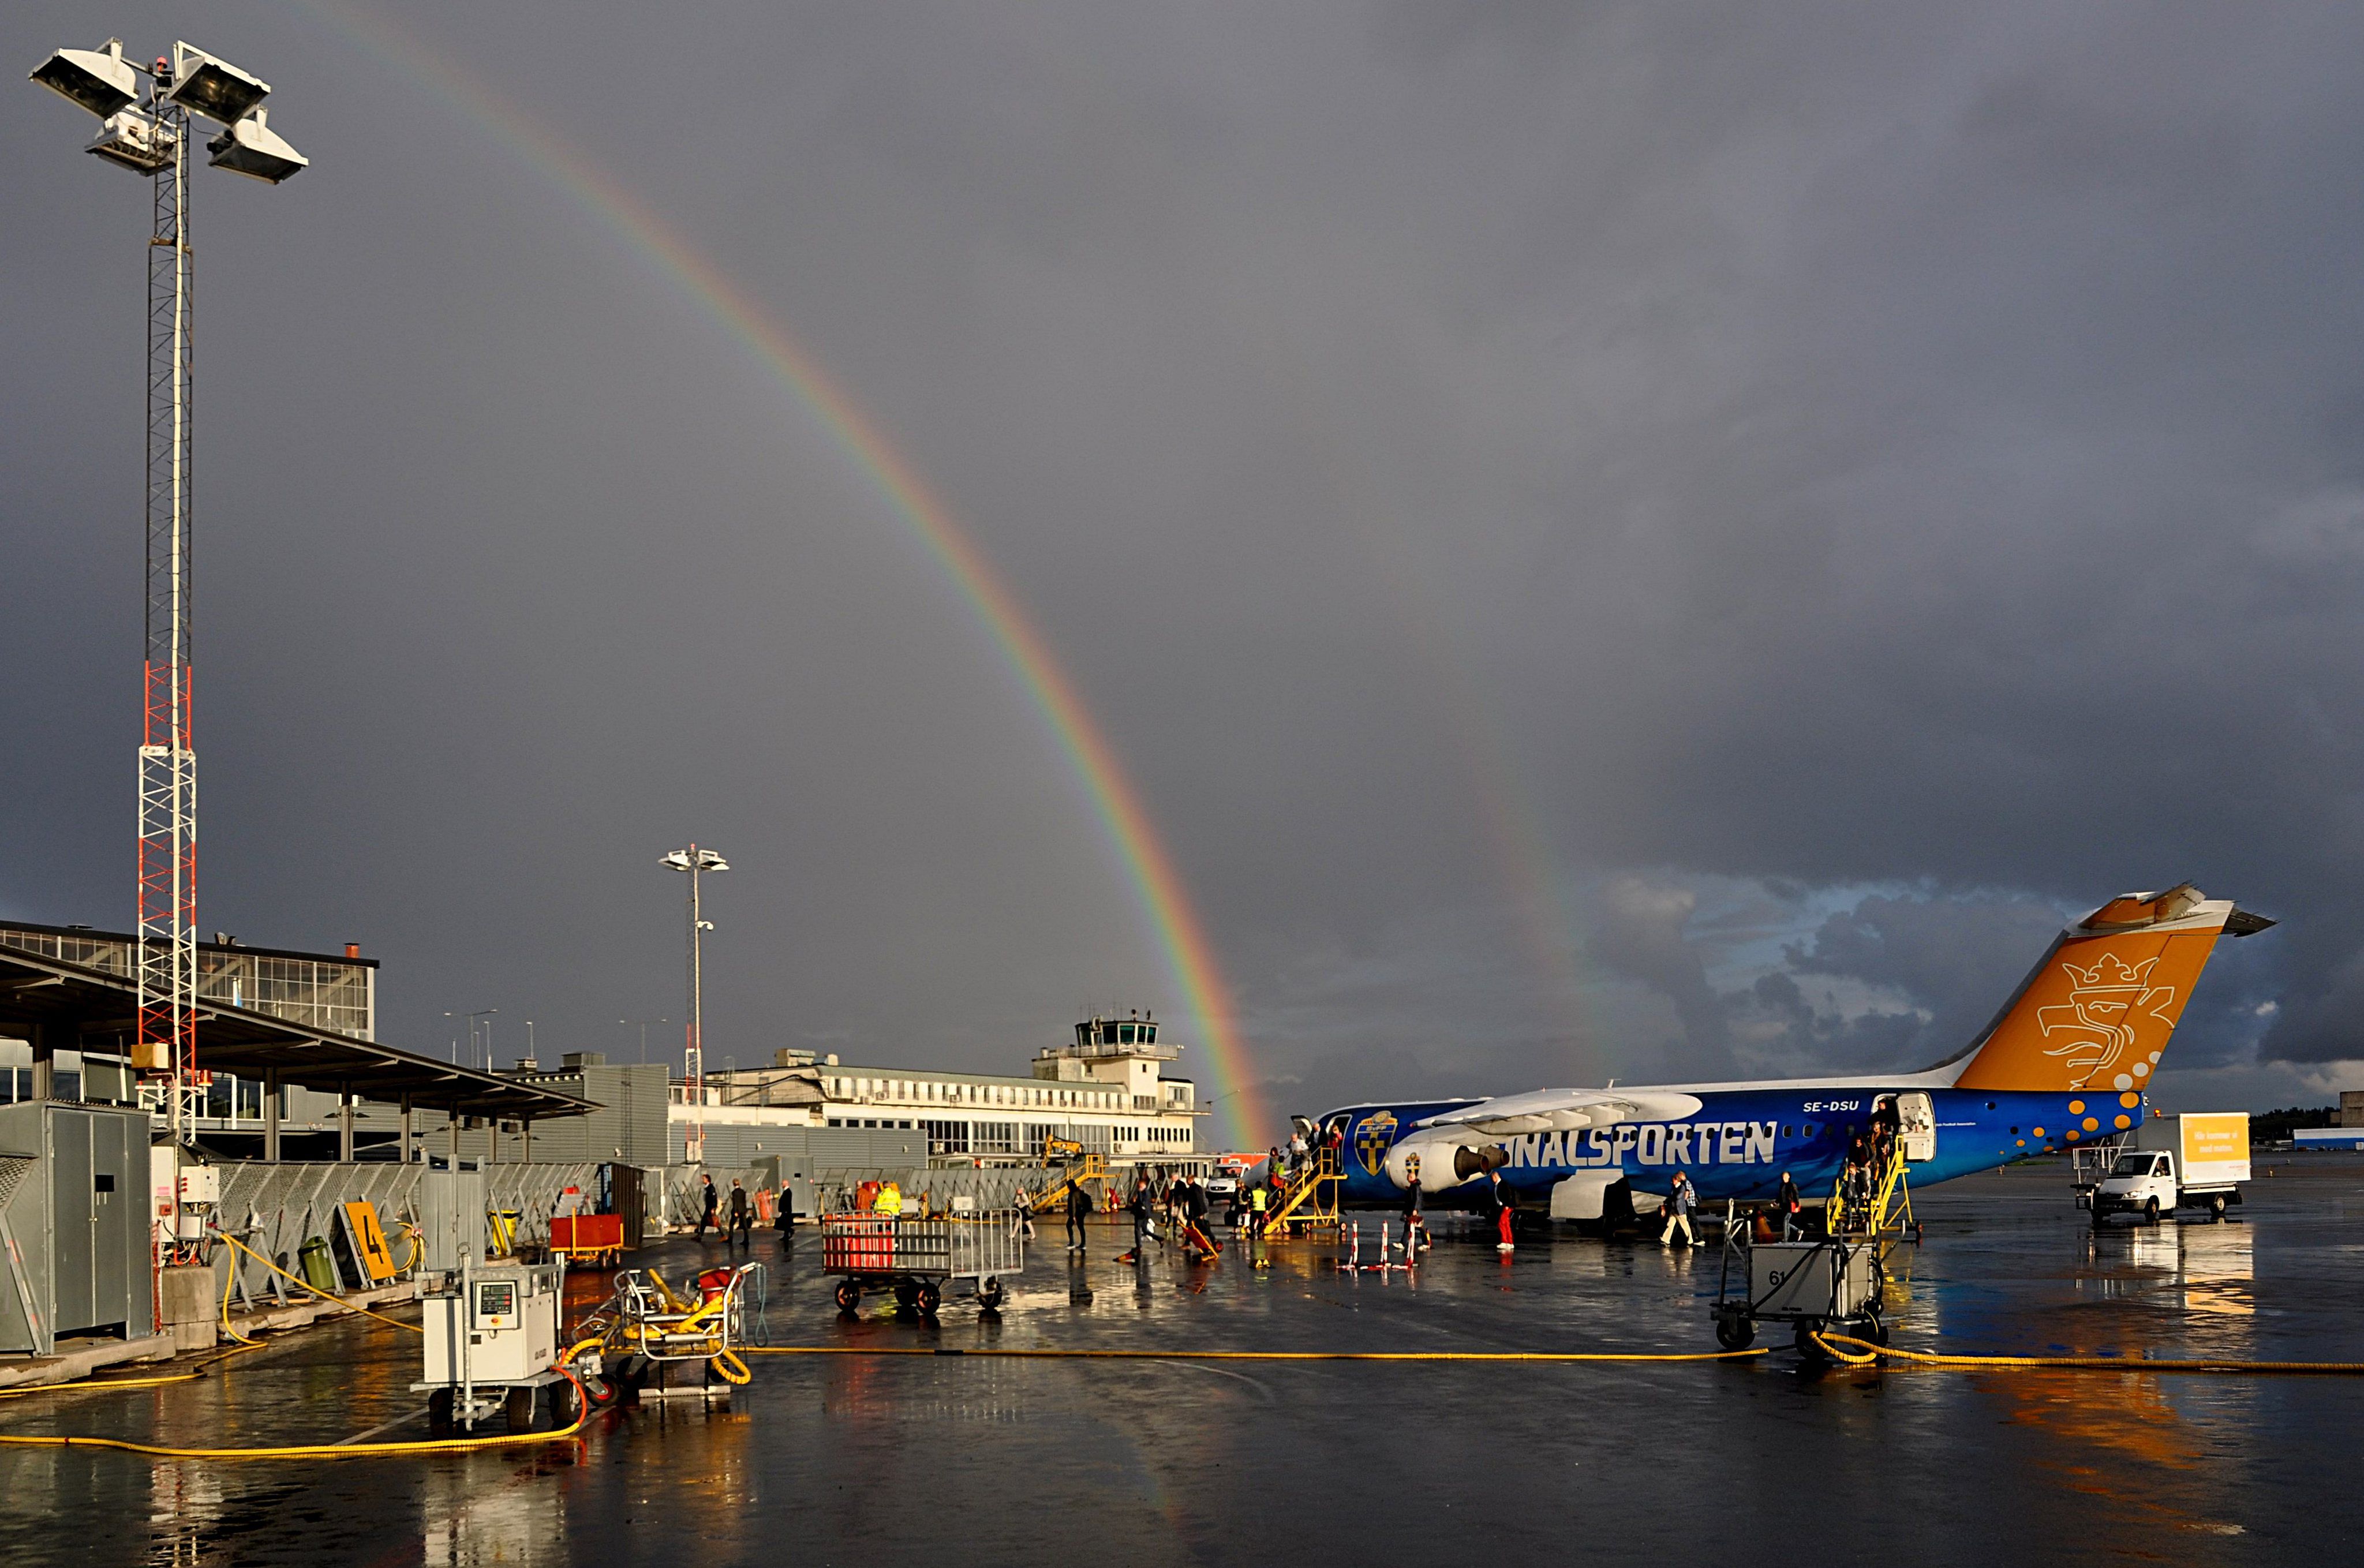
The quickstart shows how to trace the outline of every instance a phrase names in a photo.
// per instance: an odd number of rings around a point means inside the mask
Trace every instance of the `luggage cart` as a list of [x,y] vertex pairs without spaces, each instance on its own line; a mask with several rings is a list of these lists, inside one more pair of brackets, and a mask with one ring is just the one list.
[[911,1218],[855,1213],[822,1216],[823,1274],[839,1276],[834,1296],[842,1311],[855,1312],[864,1293],[892,1289],[899,1308],[931,1318],[937,1313],[947,1284],[968,1283],[982,1312],[992,1314],[1007,1297],[1003,1280],[1023,1271],[1024,1219],[1014,1209],[935,1218]]

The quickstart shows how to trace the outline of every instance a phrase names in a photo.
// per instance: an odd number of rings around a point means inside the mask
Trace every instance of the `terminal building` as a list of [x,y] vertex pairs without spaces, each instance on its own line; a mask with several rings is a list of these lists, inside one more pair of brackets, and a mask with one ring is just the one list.
[[1154,1018],[1137,1014],[1121,1019],[1096,1017],[1076,1026],[1072,1041],[1039,1050],[1023,1077],[856,1063],[782,1050],[771,1067],[708,1073],[701,1106],[692,1106],[686,1084],[675,1084],[669,1113],[671,1159],[683,1160],[693,1119],[702,1127],[707,1163],[735,1164],[782,1150],[781,1135],[796,1129],[873,1129],[908,1133],[912,1153],[936,1162],[1038,1163],[1052,1140],[1065,1140],[1121,1164],[1183,1164],[1202,1159],[1195,1129],[1201,1115],[1192,1080],[1164,1074],[1180,1049],[1161,1040]]

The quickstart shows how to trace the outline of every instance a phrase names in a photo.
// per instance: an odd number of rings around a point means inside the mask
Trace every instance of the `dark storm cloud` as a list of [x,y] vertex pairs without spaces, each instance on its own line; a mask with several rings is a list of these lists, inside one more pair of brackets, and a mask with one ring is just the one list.
[[[2364,569],[2364,339],[2351,260],[2364,242],[2364,15],[2341,7],[1474,6],[372,7],[597,163],[807,339],[958,509],[1044,628],[1137,778],[1241,991],[1243,1027],[1282,1098],[1935,1060],[1985,1020],[2064,913],[2184,877],[2286,918],[2212,972],[2178,1051],[2263,1093],[2364,1054],[2356,625]],[[315,8],[226,3],[111,15],[136,50],[191,33],[273,81],[280,128],[317,161],[286,188],[201,187],[201,695],[207,927],[384,953],[389,1033],[431,1040],[446,1007],[541,1019],[544,1050],[630,1041],[610,1019],[678,1014],[678,894],[653,857],[694,836],[729,850],[709,993],[718,1057],[821,1040],[868,1057],[1009,1066],[1085,1005],[1183,1006],[1083,792],[987,635],[873,487],[730,335],[503,140]],[[7,909],[34,918],[124,920],[136,647],[139,188],[74,152],[79,116],[27,85],[0,95],[10,146],[0,467],[6,543]],[[4,28],[22,59],[91,37],[84,7],[28,4]]]

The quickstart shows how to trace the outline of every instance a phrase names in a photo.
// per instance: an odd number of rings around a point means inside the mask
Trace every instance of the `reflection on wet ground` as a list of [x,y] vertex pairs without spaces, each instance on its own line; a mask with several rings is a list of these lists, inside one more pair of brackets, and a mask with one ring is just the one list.
[[[1748,1561],[1990,1562],[2013,1552],[2232,1564],[2357,1553],[2346,1433],[2364,1411],[2364,1380],[1901,1370],[1808,1375],[1780,1349],[1749,1362],[1656,1364],[1273,1363],[767,1357],[729,1410],[652,1406],[604,1417],[582,1443],[460,1456],[301,1464],[151,1462],[88,1450],[0,1451],[0,1562],[456,1564],[830,1562],[856,1558],[990,1562],[1115,1551],[1138,1562],[1538,1559],[1544,1553],[1727,1555]],[[776,1344],[1388,1350],[1706,1350],[1717,1255],[1566,1237],[1525,1240],[1506,1262],[1478,1232],[1447,1230],[1418,1275],[1340,1274],[1326,1245],[1275,1247],[1263,1268],[1235,1249],[1210,1270],[1115,1265],[1116,1234],[1083,1266],[1044,1248],[997,1324],[948,1302],[940,1325],[836,1315],[808,1240],[775,1273],[767,1326]],[[1953,1184],[1917,1197],[1928,1240],[1894,1259],[1898,1342],[1955,1351],[2364,1361],[2364,1162],[2287,1160],[2231,1223],[2090,1231],[2056,1169],[2036,1167]],[[185,1385],[7,1401],[0,1427],[222,1445],[337,1440],[412,1413],[415,1338],[366,1323],[302,1334]],[[676,1268],[721,1249],[674,1241],[655,1254]]]

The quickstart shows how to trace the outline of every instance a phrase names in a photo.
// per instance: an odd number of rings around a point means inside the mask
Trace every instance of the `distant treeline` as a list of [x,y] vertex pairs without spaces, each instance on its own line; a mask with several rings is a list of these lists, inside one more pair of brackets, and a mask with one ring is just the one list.
[[2325,1128],[2335,1125],[2335,1106],[2293,1107],[2252,1114],[2250,1119],[2250,1139],[2253,1143],[2289,1140],[2294,1129]]

